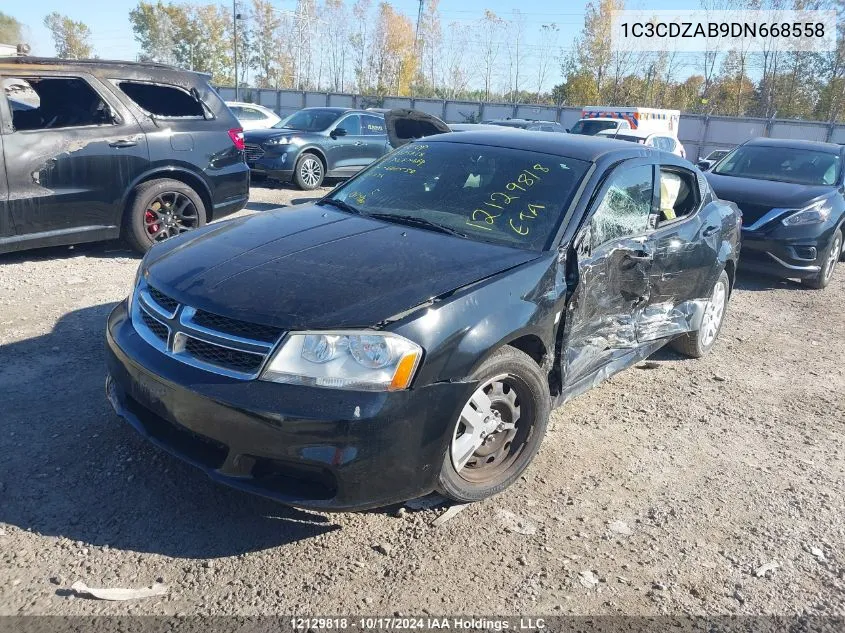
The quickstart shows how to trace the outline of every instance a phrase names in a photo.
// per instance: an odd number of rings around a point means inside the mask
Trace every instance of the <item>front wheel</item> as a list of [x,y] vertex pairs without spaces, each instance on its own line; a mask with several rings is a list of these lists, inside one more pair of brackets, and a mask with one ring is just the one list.
[[825,252],[819,273],[814,277],[804,280],[804,283],[808,286],[815,289],[823,289],[828,286],[833,276],[834,271],[842,255],[843,249],[843,236],[841,230],[837,230],[832,239],[827,251]]
[[700,358],[706,355],[712,348],[719,335],[727,308],[730,290],[730,282],[726,271],[722,270],[714,286],[712,293],[706,305],[699,329],[696,331],[685,334],[673,340],[671,344],[674,349],[680,353],[691,358]]
[[305,153],[300,156],[296,163],[294,173],[294,180],[298,187],[303,190],[311,190],[315,189],[321,185],[325,176],[323,165],[319,157],[311,153]]
[[551,407],[547,377],[534,360],[523,352],[511,347],[504,347],[484,362],[472,377],[478,381],[478,386],[463,407],[451,431],[450,443],[439,474],[438,490],[442,495],[459,502],[474,502],[499,493],[510,485],[523,473],[534,457],[545,434]]

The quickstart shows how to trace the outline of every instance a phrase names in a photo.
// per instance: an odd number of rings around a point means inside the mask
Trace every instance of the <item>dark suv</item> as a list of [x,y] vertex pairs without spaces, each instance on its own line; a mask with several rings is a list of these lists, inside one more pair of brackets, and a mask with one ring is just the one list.
[[304,108],[270,128],[245,132],[246,161],[254,174],[287,182],[292,181],[302,189],[309,190],[320,187],[325,177],[350,177],[391,150],[385,130],[384,115],[380,112],[342,108],[321,108]]
[[208,82],[207,76],[162,65],[92,60],[79,61],[20,57],[0,59],[0,146],[0,253],[32,248],[110,239],[122,236],[137,250],[146,251],[152,244],[243,208],[249,197],[249,172],[243,157],[243,134],[238,122]]

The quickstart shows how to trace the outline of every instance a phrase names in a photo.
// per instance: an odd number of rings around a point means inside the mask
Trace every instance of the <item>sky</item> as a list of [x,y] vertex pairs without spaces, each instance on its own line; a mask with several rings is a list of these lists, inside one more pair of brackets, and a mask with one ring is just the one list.
[[[55,10],[87,24],[92,32],[91,41],[98,56],[102,58],[134,60],[140,49],[134,38],[128,18],[129,12],[138,4],[137,0],[80,0],[70,3],[65,0],[0,0],[0,10],[13,16],[28,28],[28,42],[32,48],[32,54],[49,56],[55,54],[49,32],[43,25],[44,16]],[[481,17],[487,8],[503,18],[509,18],[516,8],[522,13],[529,39],[528,46],[532,59],[541,52],[531,48],[531,36],[537,36],[542,24],[556,23],[560,31],[559,48],[569,47],[582,28],[585,2],[578,0],[542,0],[529,4],[512,0],[440,0],[441,25],[445,27],[451,22],[464,22],[470,25]],[[631,0],[625,4],[628,9],[646,8],[653,9],[699,9],[698,0]],[[415,21],[419,4],[418,0],[391,0],[392,5]],[[293,10],[296,0],[275,0],[274,4],[283,10]],[[556,68],[549,83],[558,83],[559,75]],[[349,7],[355,0],[346,0]]]

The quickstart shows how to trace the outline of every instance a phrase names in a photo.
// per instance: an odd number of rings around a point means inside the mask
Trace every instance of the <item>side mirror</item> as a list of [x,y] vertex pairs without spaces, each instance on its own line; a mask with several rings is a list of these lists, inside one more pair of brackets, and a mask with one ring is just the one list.
[[339,127],[340,128],[335,128],[331,133],[331,137],[333,138],[342,137],[347,135],[347,131],[345,128]]
[[567,128],[565,129],[566,133],[570,133],[570,128]]

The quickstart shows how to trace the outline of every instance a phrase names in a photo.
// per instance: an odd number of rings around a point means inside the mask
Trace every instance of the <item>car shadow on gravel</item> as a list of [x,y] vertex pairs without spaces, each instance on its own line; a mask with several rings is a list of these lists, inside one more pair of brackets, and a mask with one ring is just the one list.
[[740,269],[737,273],[737,278],[735,284],[735,290],[762,291],[767,291],[775,289],[794,290],[808,289],[808,287],[796,281],[767,275],[760,273],[744,271]]
[[104,327],[114,302],[72,311],[61,318],[50,333],[0,346],[0,384],[3,388],[3,432],[0,437],[0,521],[24,530],[93,545],[190,559],[223,557],[285,545],[340,528],[324,515],[291,509],[271,501],[216,485],[200,472],[152,446],[113,413],[104,393]]
[[119,258],[141,259],[141,255],[128,247],[122,242],[117,240],[100,242],[93,242],[67,246],[61,246],[33,249],[0,255],[0,266],[9,265],[29,261],[34,262],[38,261],[68,259],[79,257],[87,257],[108,259]]

